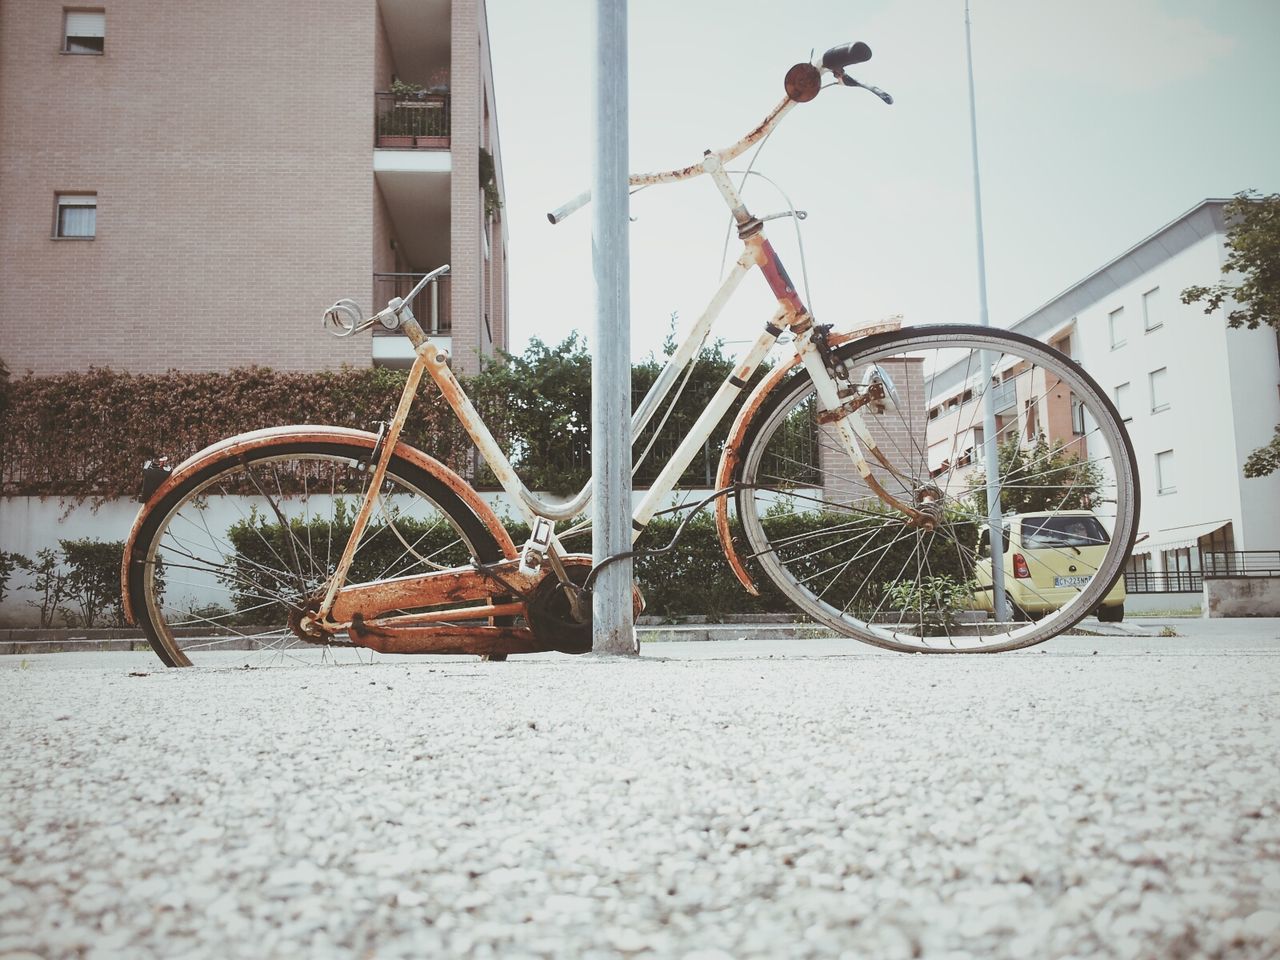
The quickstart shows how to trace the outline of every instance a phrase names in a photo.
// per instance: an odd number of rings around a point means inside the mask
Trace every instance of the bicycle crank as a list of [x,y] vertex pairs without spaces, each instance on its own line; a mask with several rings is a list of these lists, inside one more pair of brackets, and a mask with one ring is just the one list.
[[[535,588],[527,602],[529,624],[535,635],[549,643],[554,643],[554,649],[561,652],[577,654],[591,652],[593,630],[591,592],[582,588],[592,569],[591,557],[571,555],[563,558],[564,572],[570,581],[566,583],[553,576],[545,577]],[[644,608],[644,600],[638,586],[632,583],[633,616],[639,616]]]

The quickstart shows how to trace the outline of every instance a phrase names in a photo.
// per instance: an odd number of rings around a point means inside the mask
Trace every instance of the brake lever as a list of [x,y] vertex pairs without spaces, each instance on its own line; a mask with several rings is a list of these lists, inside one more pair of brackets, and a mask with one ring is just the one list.
[[846,86],[863,88],[880,98],[885,104],[891,105],[895,102],[891,95],[877,87],[859,82],[846,74],[842,74],[841,79]]

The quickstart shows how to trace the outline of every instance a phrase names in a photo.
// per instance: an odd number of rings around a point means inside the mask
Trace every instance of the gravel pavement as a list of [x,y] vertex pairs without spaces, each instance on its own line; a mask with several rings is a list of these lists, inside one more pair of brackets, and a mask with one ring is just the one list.
[[364,666],[261,669],[165,670],[151,654],[105,653],[0,658],[0,957],[82,957],[831,957],[1275,957],[1280,955],[1280,633],[1274,620],[1246,635],[1179,640],[1064,638],[1016,655],[953,658],[893,655],[835,640],[650,645],[639,662],[553,656],[498,662],[386,659]]

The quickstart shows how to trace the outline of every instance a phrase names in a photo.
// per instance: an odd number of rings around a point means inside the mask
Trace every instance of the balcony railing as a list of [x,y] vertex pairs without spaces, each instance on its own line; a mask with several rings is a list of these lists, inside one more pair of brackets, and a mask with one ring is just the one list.
[[1011,379],[995,385],[991,389],[994,412],[1000,413],[1016,405],[1017,397],[1017,387],[1016,380]]
[[1201,571],[1172,571],[1168,572],[1142,571],[1137,572],[1129,571],[1124,574],[1124,579],[1126,592],[1132,594],[1144,594],[1178,592],[1200,592],[1203,587]]
[[1280,577],[1280,551],[1205,551],[1202,555],[1203,574],[1207,578],[1265,577]]
[[[449,276],[442,276],[430,283],[410,302],[410,308],[425,333],[434,336],[450,336],[451,330]],[[393,297],[406,297],[423,277],[425,273],[374,273],[373,278],[375,310],[381,310]],[[376,323],[373,328],[375,334],[392,332],[381,329]]]
[[383,149],[419,149],[448,150],[450,146],[450,101],[448,95],[426,94],[403,96],[379,91],[375,96],[375,147]]

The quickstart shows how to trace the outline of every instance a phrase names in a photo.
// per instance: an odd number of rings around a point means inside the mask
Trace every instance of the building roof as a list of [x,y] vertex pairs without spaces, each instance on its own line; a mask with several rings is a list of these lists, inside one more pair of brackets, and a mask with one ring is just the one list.
[[[1007,328],[1041,340],[1062,328],[1080,312],[1209,235],[1227,231],[1223,209],[1231,198],[1207,198],[1067,288]],[[958,364],[953,364],[931,377],[934,398],[945,397],[960,385],[963,373]]]

